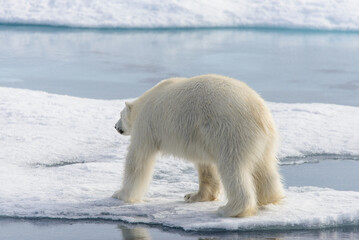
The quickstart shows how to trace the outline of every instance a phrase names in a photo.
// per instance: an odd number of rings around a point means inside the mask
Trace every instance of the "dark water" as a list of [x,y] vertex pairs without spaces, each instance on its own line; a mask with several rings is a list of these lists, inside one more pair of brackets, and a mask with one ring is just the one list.
[[0,27],[0,86],[17,87],[90,98],[113,99],[136,97],[162,79],[177,76],[191,76],[210,73],[224,74],[245,81],[262,95],[268,101],[293,103],[302,102],[313,102],[332,103],[359,106],[359,33],[302,31],[286,30],[225,29],[177,30],[86,30],[43,27],[4,26]]
[[346,227],[330,229],[306,231],[298,230],[299,231],[267,232],[226,232],[216,233],[190,233],[167,230],[156,228],[148,228],[147,226],[123,224],[124,223],[98,222],[89,222],[83,221],[79,222],[52,220],[18,220],[0,219],[0,238],[3,240],[46,240],[50,239],[57,240],[94,240],[105,239],[109,240],[114,239],[135,240],[182,240],[199,239],[203,240],[228,239],[295,239],[307,240],[328,239],[359,239],[359,227]]

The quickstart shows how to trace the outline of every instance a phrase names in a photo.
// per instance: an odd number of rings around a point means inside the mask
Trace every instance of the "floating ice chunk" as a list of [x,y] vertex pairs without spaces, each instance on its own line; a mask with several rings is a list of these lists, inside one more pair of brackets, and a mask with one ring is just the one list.
[[[215,213],[218,207],[225,204],[225,201],[188,204],[183,202],[183,195],[198,188],[196,172],[191,163],[170,157],[159,158],[156,164],[154,176],[144,203],[132,205],[128,205],[109,197],[120,187],[125,157],[129,139],[116,133],[113,127],[119,117],[120,110],[124,107],[124,100],[97,100],[58,95],[35,91],[0,87],[0,183],[0,216],[17,217],[40,217],[78,219],[106,219],[121,220],[136,223],[149,223],[195,231],[228,230],[291,229],[304,229],[359,224],[359,193],[309,187],[290,188],[282,205],[269,205],[261,209],[256,216],[242,219],[220,217]],[[323,104],[293,104],[269,103],[278,126],[282,140],[280,152],[281,157],[299,156],[307,153],[312,154],[316,153],[358,155],[359,107],[354,107]]]

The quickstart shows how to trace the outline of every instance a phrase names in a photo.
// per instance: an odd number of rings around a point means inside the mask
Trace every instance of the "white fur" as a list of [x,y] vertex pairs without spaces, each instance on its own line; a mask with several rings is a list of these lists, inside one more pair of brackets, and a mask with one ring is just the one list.
[[224,216],[241,217],[253,215],[257,211],[257,206],[277,202],[284,196],[276,159],[277,143],[277,131],[272,116],[263,99],[253,90],[244,83],[234,79],[217,75],[204,75],[191,78],[173,78],[162,81],[145,93],[132,103],[127,103],[125,108],[121,113],[121,118],[116,125],[116,129],[126,135],[131,135],[131,140],[126,161],[124,181],[122,189],[114,193],[114,197],[129,202],[137,202],[142,200],[152,175],[156,155],[159,151],[189,160],[196,164],[199,175],[199,191],[185,195],[186,202],[209,201],[215,200],[219,194],[221,180],[229,202],[218,210]]

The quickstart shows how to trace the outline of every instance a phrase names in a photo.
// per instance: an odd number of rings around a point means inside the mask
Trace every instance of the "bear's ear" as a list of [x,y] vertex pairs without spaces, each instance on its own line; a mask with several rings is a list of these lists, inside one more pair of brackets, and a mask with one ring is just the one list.
[[126,102],[125,101],[126,108],[128,112],[130,112],[132,108],[132,103]]

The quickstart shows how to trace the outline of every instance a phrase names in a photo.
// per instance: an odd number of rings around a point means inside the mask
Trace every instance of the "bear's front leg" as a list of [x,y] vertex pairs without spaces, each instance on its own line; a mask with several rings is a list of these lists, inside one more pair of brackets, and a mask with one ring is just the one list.
[[185,195],[184,198],[186,202],[195,202],[212,201],[216,200],[219,194],[220,190],[220,179],[215,166],[212,164],[208,164],[200,163],[196,165],[198,171],[199,183],[199,190],[198,192],[190,193]]
[[126,158],[125,169],[123,184],[122,189],[114,193],[112,197],[122,200],[129,203],[141,202],[146,191],[152,176],[153,169],[156,155],[156,151],[152,149],[146,149],[143,147],[134,147],[131,143],[128,154]]

